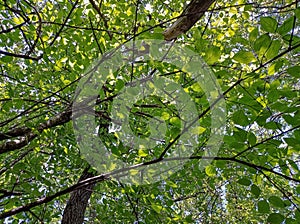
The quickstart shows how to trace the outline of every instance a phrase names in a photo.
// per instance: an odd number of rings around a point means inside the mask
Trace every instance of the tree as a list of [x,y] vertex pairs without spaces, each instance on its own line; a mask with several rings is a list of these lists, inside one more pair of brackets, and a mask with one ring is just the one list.
[[[300,11],[298,0],[270,1],[192,1],[190,5],[176,1],[79,1],[38,1],[28,0],[16,1],[4,0],[0,5],[1,9],[0,52],[1,73],[0,80],[0,161],[0,218],[6,223],[83,223],[111,223],[300,223],[299,155],[300,141],[299,61],[300,49]],[[182,69],[174,65],[153,60],[146,61],[131,61],[110,75],[97,90],[96,105],[74,110],[74,103],[86,103],[90,99],[76,100],[78,88],[94,61],[103,58],[109,60],[109,55],[104,52],[112,51],[125,43],[142,43],[140,51],[132,51],[133,55],[143,52],[156,55],[145,39],[168,40],[169,45],[180,44],[203,58],[213,72],[220,91],[211,92],[217,101],[223,99],[226,104],[226,121],[219,131],[223,136],[217,155],[207,156],[209,138],[214,132],[212,125],[213,106],[204,86],[198,84],[188,72],[188,66]],[[185,126],[185,117],[179,115],[176,105],[160,95],[150,95],[135,102],[128,108],[118,111],[122,117],[128,109],[129,125],[134,135],[139,139],[148,139],[156,130],[159,144],[152,149],[143,143],[137,150],[123,143],[126,137],[112,133],[111,127],[114,102],[123,88],[134,86],[138,79],[144,81],[155,74],[170,81],[164,86],[154,80],[152,85],[163,87],[172,99],[177,97],[176,90],[182,88],[196,106],[199,127],[192,130]],[[162,180],[148,184],[129,184],[111,177],[122,176],[123,172],[132,177],[136,175],[134,167],[139,166],[145,169],[151,165],[165,162],[178,147],[187,148],[177,140],[184,134],[183,130],[192,136],[189,140],[196,148],[177,172],[162,176]],[[104,144],[103,148],[114,156],[131,165],[127,170],[111,167],[111,172],[104,172],[90,159],[97,158],[97,153],[90,150],[86,153],[81,140],[73,133],[82,126],[74,120],[91,113],[99,129],[94,134]],[[131,95],[139,95],[133,87]],[[165,125],[154,128],[159,121]]]

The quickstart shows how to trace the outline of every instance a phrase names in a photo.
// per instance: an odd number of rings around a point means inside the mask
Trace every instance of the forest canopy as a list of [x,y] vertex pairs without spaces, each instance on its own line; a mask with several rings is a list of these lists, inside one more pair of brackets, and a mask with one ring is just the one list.
[[[51,0],[2,0],[0,6],[0,221],[6,223],[193,223],[247,223],[300,224],[300,59],[300,9],[298,0],[267,1],[237,0],[230,1],[194,0],[189,2],[170,0],[163,1]],[[148,176],[156,177],[143,184],[136,182]],[[122,181],[126,176],[132,181]]]

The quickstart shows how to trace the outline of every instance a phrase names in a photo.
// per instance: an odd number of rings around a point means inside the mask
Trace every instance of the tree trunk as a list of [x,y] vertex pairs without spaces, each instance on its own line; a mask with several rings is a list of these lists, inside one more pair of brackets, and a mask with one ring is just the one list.
[[186,7],[183,12],[180,16],[171,27],[167,28],[163,33],[165,40],[169,41],[174,39],[178,37],[179,35],[184,33],[190,29],[204,14],[215,0],[192,0]]
[[[82,224],[84,220],[84,216],[88,201],[92,193],[95,183],[94,183],[79,189],[71,193],[70,198],[64,210],[62,221],[61,223],[64,224]],[[93,172],[89,172],[89,167],[88,166],[83,172],[78,182],[94,176]]]

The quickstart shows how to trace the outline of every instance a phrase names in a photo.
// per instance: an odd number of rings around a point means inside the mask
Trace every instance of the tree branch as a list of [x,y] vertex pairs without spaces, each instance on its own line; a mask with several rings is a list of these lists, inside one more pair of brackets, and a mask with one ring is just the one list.
[[174,39],[178,37],[179,35],[184,33],[190,29],[204,14],[212,4],[215,0],[192,0],[186,7],[183,12],[180,16],[171,27],[167,28],[163,33],[165,40],[169,41]]
[[[29,144],[33,139],[37,137],[39,133],[40,133],[44,130],[50,128],[66,123],[71,120],[71,116],[72,112],[71,108],[68,108],[68,109],[57,115],[45,122],[40,124],[36,129],[37,130],[32,130],[28,132],[28,130],[26,127],[18,129],[20,133],[21,132],[26,133],[24,136],[19,139],[10,141],[8,141],[0,145],[0,154],[6,153],[14,150],[19,149]],[[19,133],[14,133],[15,136]]]
[[199,159],[206,160],[220,160],[234,162],[253,168],[259,171],[267,171],[272,173],[285,179],[296,182],[296,183],[300,183],[300,180],[290,177],[266,167],[254,164],[241,160],[231,157],[211,157],[194,156],[190,157],[181,157],[162,159],[157,159],[143,163],[138,164],[127,167],[120,169],[107,173],[91,177],[81,181],[76,184],[69,187],[52,195],[44,197],[28,204],[10,210],[0,214],[0,219],[4,219],[13,215],[23,212],[28,211],[32,208],[49,202],[56,198],[74,191],[98,182],[109,180],[110,178],[119,174],[123,176],[125,172],[142,167],[164,161],[179,160],[201,160]]
[[0,49],[0,54],[7,55],[5,56],[10,56],[18,58],[28,59],[32,60],[37,61],[42,58],[42,56],[34,57],[28,56],[30,55],[25,55],[13,53],[1,50]]

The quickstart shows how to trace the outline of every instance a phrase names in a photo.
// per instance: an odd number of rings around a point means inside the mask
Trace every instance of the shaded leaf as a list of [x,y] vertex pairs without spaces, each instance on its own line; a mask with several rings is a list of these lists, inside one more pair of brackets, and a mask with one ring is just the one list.
[[248,118],[242,110],[238,110],[240,111],[235,112],[232,117],[232,119],[235,123],[240,125],[243,126],[247,126],[249,123]]
[[276,31],[278,24],[276,20],[277,19],[275,19],[271,17],[261,17],[260,20],[260,22],[262,29],[266,31],[267,32],[274,33]]
[[291,67],[287,69],[288,74],[289,74],[296,78],[300,78],[300,66],[293,66],[295,67]]
[[246,178],[242,178],[238,180],[238,183],[245,186],[249,186],[251,183],[252,182],[248,179]]
[[281,198],[280,198],[276,196],[273,196],[269,197],[268,201],[273,205],[276,207],[281,207],[281,208],[285,207],[285,205]]
[[263,213],[269,213],[270,209],[269,203],[265,200],[262,200],[258,202],[258,212]]
[[271,224],[281,224],[284,220],[284,216],[278,213],[273,213],[269,215],[267,221]]
[[271,43],[271,39],[269,35],[267,34],[265,34],[261,36],[254,42],[254,50],[257,52],[262,51],[264,54],[268,48],[269,48]]
[[254,184],[253,184],[251,186],[251,192],[255,197],[259,197],[259,196],[261,192],[260,188],[256,185]]
[[277,31],[278,31],[279,34],[283,35],[287,34],[290,30],[292,30],[294,22],[294,17],[289,17],[291,18],[286,19],[283,24],[279,27]]
[[255,134],[254,134],[251,132],[249,132],[248,135],[248,141],[251,146],[255,145],[257,140]]

